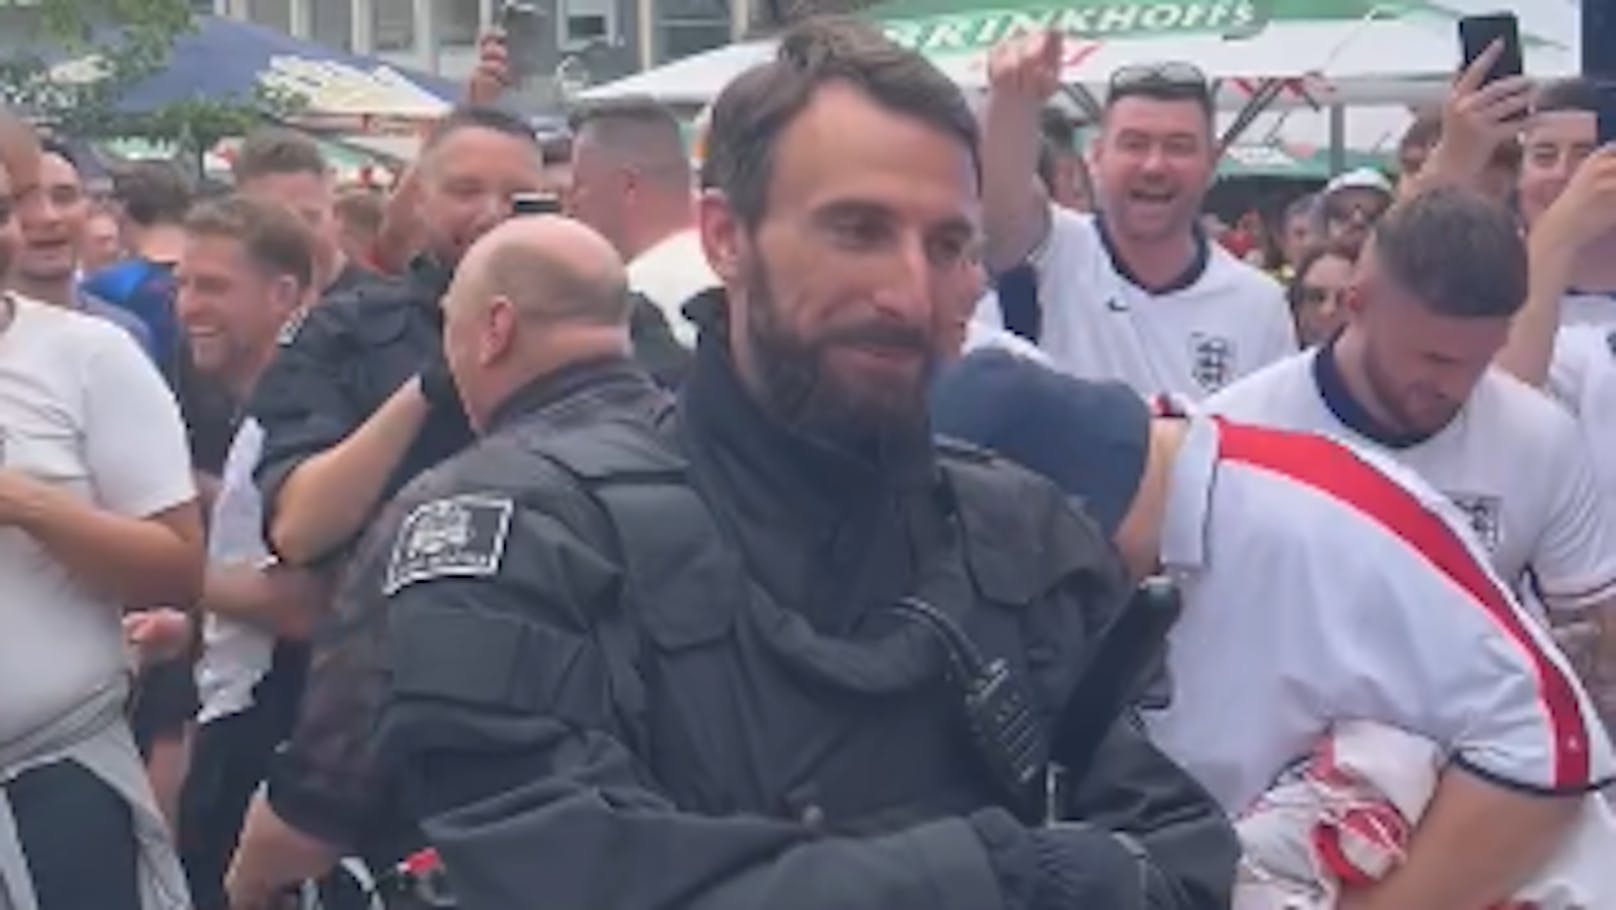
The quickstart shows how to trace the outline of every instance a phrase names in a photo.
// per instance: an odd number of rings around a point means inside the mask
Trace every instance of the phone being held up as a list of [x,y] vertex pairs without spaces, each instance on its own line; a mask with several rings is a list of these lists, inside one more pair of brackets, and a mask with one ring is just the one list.
[[541,39],[544,14],[536,3],[519,0],[505,0],[500,9],[498,22],[505,35],[508,68],[512,86],[521,87],[537,72],[536,62],[541,51]]
[[1463,61],[1461,70],[1466,70],[1495,43],[1501,44],[1501,51],[1489,68],[1482,82],[1484,86],[1506,78],[1519,76],[1525,73],[1518,19],[1513,13],[1466,16],[1457,23]]

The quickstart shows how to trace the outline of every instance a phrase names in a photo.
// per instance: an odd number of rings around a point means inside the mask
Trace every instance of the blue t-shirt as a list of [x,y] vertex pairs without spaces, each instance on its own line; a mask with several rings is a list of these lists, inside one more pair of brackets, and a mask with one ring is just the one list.
[[133,314],[143,322],[149,333],[152,353],[163,373],[172,382],[175,375],[180,337],[174,302],[176,290],[172,264],[158,263],[140,257],[116,263],[86,278],[81,285],[83,291]]

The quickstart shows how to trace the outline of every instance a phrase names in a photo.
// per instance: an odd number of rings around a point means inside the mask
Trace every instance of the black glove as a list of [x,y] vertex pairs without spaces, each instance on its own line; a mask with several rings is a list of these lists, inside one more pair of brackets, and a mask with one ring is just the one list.
[[449,369],[441,349],[424,365],[419,374],[419,382],[422,395],[431,409],[435,411],[461,411],[462,404],[453,376]]
[[987,848],[989,861],[999,881],[1008,910],[1067,910],[1090,907],[1126,910],[1146,907],[1149,864],[1143,853],[1115,834],[1079,823],[1064,823],[1038,829],[1025,828],[1004,810],[992,809],[972,814],[970,821]]

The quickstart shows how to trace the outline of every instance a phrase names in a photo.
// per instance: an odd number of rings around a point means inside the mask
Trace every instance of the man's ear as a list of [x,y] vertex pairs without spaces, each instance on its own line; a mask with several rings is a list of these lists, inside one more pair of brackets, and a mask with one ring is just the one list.
[[717,190],[706,190],[699,197],[697,203],[698,226],[704,252],[713,271],[727,285],[735,283],[739,275],[741,224],[723,193]]
[[283,320],[290,318],[293,313],[308,302],[305,298],[309,296],[303,284],[288,274],[283,274],[276,277],[270,285],[270,291],[273,303]]
[[478,329],[478,362],[480,366],[487,367],[503,358],[514,346],[520,316],[514,303],[507,296],[494,296],[480,316],[480,325]]

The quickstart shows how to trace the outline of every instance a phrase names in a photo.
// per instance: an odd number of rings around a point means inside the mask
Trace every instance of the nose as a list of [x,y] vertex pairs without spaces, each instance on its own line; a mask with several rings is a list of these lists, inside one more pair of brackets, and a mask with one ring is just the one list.
[[505,218],[509,213],[510,205],[509,198],[503,194],[489,193],[480,197],[476,216],[478,226],[483,230],[490,229]]
[[928,322],[935,289],[933,265],[928,255],[924,238],[912,236],[905,239],[899,246],[891,260],[888,273],[884,278],[880,291],[875,297],[876,306],[891,319],[912,325]]
[[181,287],[176,291],[175,300],[175,314],[182,325],[187,325],[198,317],[203,308],[203,302],[194,291]]
[[27,194],[19,201],[18,212],[20,220],[28,223],[37,224],[53,222],[57,220],[60,212],[51,200],[49,194],[38,188]]

